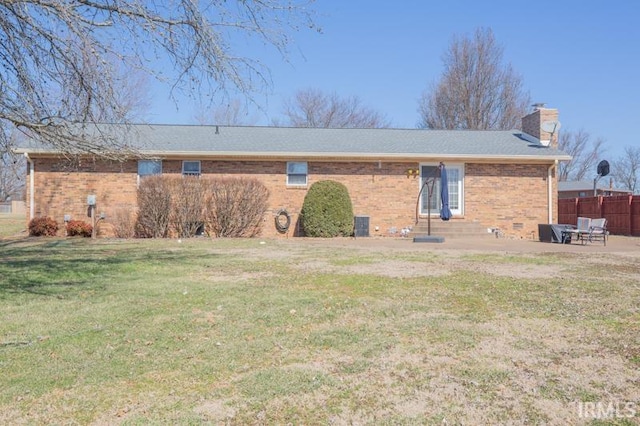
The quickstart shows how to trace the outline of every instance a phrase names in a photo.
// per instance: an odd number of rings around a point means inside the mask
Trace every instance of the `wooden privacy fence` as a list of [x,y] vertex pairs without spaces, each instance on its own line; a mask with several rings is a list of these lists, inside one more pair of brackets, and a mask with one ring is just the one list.
[[625,195],[623,196],[605,196],[562,199],[558,199],[558,223],[576,225],[578,217],[601,218],[606,218],[608,223],[607,227],[611,234],[620,235],[640,236],[640,196]]

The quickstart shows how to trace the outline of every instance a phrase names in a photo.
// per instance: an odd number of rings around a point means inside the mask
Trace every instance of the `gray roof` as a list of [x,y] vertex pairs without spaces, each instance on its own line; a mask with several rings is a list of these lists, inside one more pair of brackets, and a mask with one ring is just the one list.
[[[226,156],[233,157],[341,158],[400,159],[412,158],[455,159],[511,159],[547,161],[560,160],[570,160],[570,156],[559,150],[526,140],[518,130],[504,131],[491,131],[400,129],[344,129],[265,127],[174,125],[99,125],[103,131],[124,134],[128,145],[146,155],[169,156],[214,157]],[[27,145],[19,148],[16,152],[49,153],[53,151],[43,146]],[[129,130],[125,133],[121,132],[124,128]]]

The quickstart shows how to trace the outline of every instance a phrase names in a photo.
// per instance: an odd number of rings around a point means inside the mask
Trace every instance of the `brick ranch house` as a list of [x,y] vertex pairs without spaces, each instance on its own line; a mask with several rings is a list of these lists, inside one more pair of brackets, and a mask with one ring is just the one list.
[[[261,235],[269,237],[278,236],[274,218],[279,209],[286,209],[296,224],[307,191],[313,183],[322,180],[338,180],[348,188],[356,215],[368,216],[371,235],[388,235],[390,229],[399,229],[415,224],[417,210],[420,221],[426,220],[428,210],[426,192],[418,199],[423,179],[433,176],[440,161],[446,164],[452,219],[446,223],[475,222],[487,228],[498,228],[508,235],[529,238],[537,234],[539,223],[557,223],[557,169],[559,161],[570,160],[569,156],[557,149],[557,136],[544,131],[544,122],[557,120],[557,110],[538,107],[522,119],[522,131],[465,131],[402,129],[338,129],[167,125],[131,125],[126,133],[127,143],[138,149],[142,159],[134,159],[118,162],[87,158],[73,168],[53,149],[29,142],[15,150],[27,158],[27,218],[49,216],[61,223],[65,217],[87,221],[87,195],[96,196],[96,211],[106,216],[100,223],[99,235],[109,236],[109,223],[120,209],[136,210],[136,189],[141,177],[150,174],[233,176],[252,177],[264,183],[271,193]],[[439,222],[438,180],[430,211]],[[122,126],[100,125],[103,132]],[[297,235],[293,225],[287,236]]]

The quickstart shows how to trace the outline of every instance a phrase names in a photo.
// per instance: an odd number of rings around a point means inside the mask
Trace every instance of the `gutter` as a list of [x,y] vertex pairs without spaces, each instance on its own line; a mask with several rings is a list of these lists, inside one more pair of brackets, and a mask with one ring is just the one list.
[[187,158],[192,157],[212,157],[217,158],[221,157],[244,158],[306,158],[321,159],[325,158],[340,159],[346,161],[361,160],[403,160],[414,161],[428,158],[452,160],[487,161],[521,161],[525,160],[536,161],[546,161],[553,160],[558,161],[570,160],[572,156],[560,154],[552,156],[546,155],[538,155],[466,154],[443,154],[435,152],[425,153],[386,153],[382,152],[374,153],[350,152],[278,152],[258,151],[254,152],[236,151],[145,151],[140,153],[150,156]]
[[[356,160],[365,161],[412,161],[428,159],[433,159],[455,161],[479,161],[483,162],[492,161],[533,161],[546,162],[550,160],[561,161],[570,161],[572,157],[562,153],[549,155],[509,154],[483,154],[477,153],[455,154],[446,154],[434,152],[399,152],[395,153],[383,152],[368,152],[306,151],[300,152],[278,151],[227,151],[223,150],[217,151],[199,151],[141,150],[137,152],[143,157],[156,157],[165,159],[198,158],[261,159],[272,159],[299,158],[319,160],[329,159],[340,161],[352,161]],[[61,152],[42,149],[30,150],[32,154],[47,156],[58,156]],[[21,152],[18,148],[17,152]]]
[[34,217],[35,208],[34,203],[35,198],[34,193],[34,185],[35,187],[34,175],[35,171],[34,162],[29,156],[28,152],[24,152],[24,156],[29,164],[29,174],[30,178],[29,185],[29,218],[31,221]]
[[557,168],[558,162],[557,158],[553,164],[549,166],[547,179],[548,185],[548,224],[553,224],[553,190],[552,173],[552,169]]

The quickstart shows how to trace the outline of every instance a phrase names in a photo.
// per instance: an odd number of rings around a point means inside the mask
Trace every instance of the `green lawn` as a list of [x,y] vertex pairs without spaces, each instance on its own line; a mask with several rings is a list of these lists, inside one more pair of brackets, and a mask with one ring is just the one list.
[[0,239],[4,237],[11,237],[16,236],[21,234],[26,236],[26,219],[24,214],[19,215],[13,214],[0,213]]
[[[304,424],[566,424],[636,424],[640,419],[640,257],[603,254],[595,262],[585,254],[523,254],[432,252],[424,246],[395,250],[357,246],[337,249],[335,243],[298,240],[108,240],[31,238],[0,240],[0,424]],[[589,410],[611,403],[618,404],[619,412]]]

